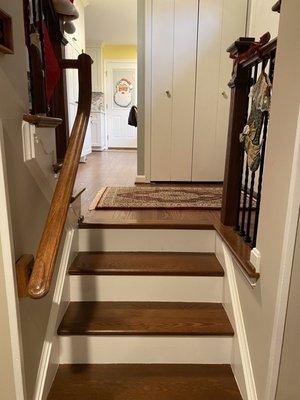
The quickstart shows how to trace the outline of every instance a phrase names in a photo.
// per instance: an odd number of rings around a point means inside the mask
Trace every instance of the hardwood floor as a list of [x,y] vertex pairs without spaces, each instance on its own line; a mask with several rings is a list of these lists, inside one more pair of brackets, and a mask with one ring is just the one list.
[[48,399],[49,400],[141,400],[242,400],[240,393],[229,365],[134,365],[60,365]]
[[89,206],[99,190],[104,186],[134,186],[137,173],[137,152],[134,150],[108,150],[110,151],[98,152],[94,152],[87,156],[87,163],[80,163],[78,171],[75,186],[75,193],[83,187],[86,187],[86,191],[82,194],[82,209],[83,215],[89,214],[88,213]]
[[58,329],[59,335],[142,335],[192,335],[233,336],[234,332],[226,313],[222,305],[217,303],[153,302],[71,302]]
[[135,252],[79,252],[75,258],[69,270],[69,275],[133,275],[166,276],[224,276],[224,271],[221,266],[215,255],[210,253],[179,253]]
[[105,210],[89,211],[89,206],[99,190],[104,186],[131,186],[135,185],[136,172],[136,151],[130,150],[123,151],[117,150],[105,152],[95,152],[88,156],[88,163],[80,165],[77,176],[75,193],[83,187],[87,188],[82,197],[82,213],[84,217],[84,221],[79,224],[79,228],[122,228],[175,229],[199,229],[208,230],[215,229],[227,244],[246,273],[252,279],[258,280],[259,275],[250,263],[250,246],[230,227],[223,226],[220,221],[220,211],[198,210]]
[[213,229],[213,220],[211,211],[187,210],[107,210],[88,211],[89,207],[99,190],[104,186],[135,186],[137,156],[136,151],[130,150],[113,150],[115,151],[95,152],[88,156],[87,164],[80,164],[77,176],[74,193],[78,192],[82,187],[86,187],[86,191],[82,194],[82,213],[84,217],[84,221],[80,226],[84,228],[111,227],[116,227],[129,228],[134,226],[151,228],[160,225],[164,228],[168,227],[172,228],[207,229]]

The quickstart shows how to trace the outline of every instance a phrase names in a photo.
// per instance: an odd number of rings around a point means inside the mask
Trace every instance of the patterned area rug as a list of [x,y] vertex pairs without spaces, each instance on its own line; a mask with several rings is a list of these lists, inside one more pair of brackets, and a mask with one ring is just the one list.
[[98,193],[92,204],[90,209],[104,209],[108,210],[121,209],[197,209],[220,209],[222,201],[222,186],[217,184],[204,184],[200,186],[147,186],[125,187],[105,187]]

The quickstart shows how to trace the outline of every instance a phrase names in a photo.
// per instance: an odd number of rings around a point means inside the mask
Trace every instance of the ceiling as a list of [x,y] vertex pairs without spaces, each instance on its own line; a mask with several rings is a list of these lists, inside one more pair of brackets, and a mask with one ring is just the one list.
[[89,0],[85,11],[86,43],[103,43],[101,42],[112,44],[137,44],[137,0]]

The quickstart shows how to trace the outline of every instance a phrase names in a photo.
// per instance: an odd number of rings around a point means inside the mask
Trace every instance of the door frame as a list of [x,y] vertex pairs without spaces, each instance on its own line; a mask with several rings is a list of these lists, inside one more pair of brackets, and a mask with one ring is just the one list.
[[[144,99],[144,174],[143,178],[145,183],[150,182],[151,180],[151,134],[152,96],[152,45],[153,47],[152,38],[152,19],[153,0],[145,0],[145,13],[144,18],[145,22],[144,31]],[[141,55],[143,53],[140,51]]]
[[[104,93],[105,115],[105,129],[107,148],[109,148],[108,128],[107,118],[108,120],[108,105],[107,100],[108,86],[107,82],[108,78],[108,64],[118,64],[122,63],[127,64],[135,64],[136,66],[136,82],[138,85],[138,59],[134,60],[135,59],[105,59],[103,63],[104,68],[103,69],[103,81]],[[138,142],[137,144],[137,151],[138,149]],[[138,90],[137,92],[137,98],[138,96]],[[126,150],[125,146],[123,150]]]

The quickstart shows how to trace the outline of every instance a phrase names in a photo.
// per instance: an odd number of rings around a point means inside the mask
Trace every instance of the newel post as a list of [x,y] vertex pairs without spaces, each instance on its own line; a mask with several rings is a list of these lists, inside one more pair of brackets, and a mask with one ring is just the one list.
[[[228,83],[231,90],[231,96],[229,120],[227,146],[225,166],[221,220],[224,225],[231,226],[235,226],[237,221],[239,202],[239,195],[242,176],[242,146],[239,139],[239,135],[243,130],[247,117],[250,73],[250,69],[243,68],[239,64],[235,65],[231,81]],[[244,53],[250,48],[254,41],[254,38],[240,38],[227,50],[233,59]]]

